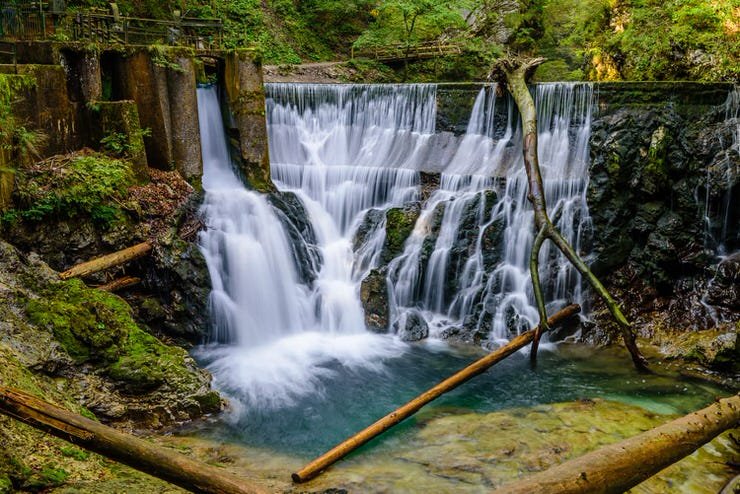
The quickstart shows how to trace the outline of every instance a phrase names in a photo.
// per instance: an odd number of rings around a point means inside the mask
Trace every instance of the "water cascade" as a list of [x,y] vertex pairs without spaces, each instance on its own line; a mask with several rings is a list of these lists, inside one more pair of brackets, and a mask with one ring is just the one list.
[[[406,346],[400,339],[368,332],[359,294],[361,283],[372,270],[381,273],[387,286],[387,327],[375,328],[413,340],[425,335],[443,337],[455,334],[491,345],[537,323],[527,264],[533,229],[522,163],[518,116],[508,98],[497,98],[493,87],[482,88],[476,99],[466,132],[460,135],[436,132],[436,85],[319,85],[267,84],[267,115],[273,180],[280,190],[297,198],[312,232],[307,237],[292,236],[272,198],[246,190],[232,170],[215,89],[201,88],[198,93],[203,145],[206,230],[200,240],[214,286],[210,301],[213,325],[212,344],[201,350],[220,387],[239,397],[242,402],[267,408],[288,405],[295,397],[320,391],[335,372],[356,368],[382,370],[384,360],[404,353]],[[537,86],[535,96],[540,117],[541,161],[552,216],[575,247],[581,249],[589,218],[585,200],[592,93],[589,84],[553,84]],[[554,306],[574,301],[583,303],[579,278],[556,252],[544,248],[541,257],[548,298]],[[394,236],[387,219],[392,207],[410,211],[410,233],[392,253],[387,248]],[[304,276],[296,251],[317,253],[310,263],[311,277]],[[423,192],[422,174],[439,173],[439,186]],[[312,245],[296,250],[296,242]]]
[[[211,340],[194,354],[213,373],[215,386],[231,400],[233,413],[225,415],[230,431],[251,444],[292,454],[316,455],[480,356],[478,348],[443,344],[441,338],[456,335],[491,347],[537,321],[527,265],[532,237],[532,213],[527,201],[517,112],[508,98],[497,98],[493,87],[482,88],[475,100],[465,132],[438,131],[436,85],[324,85],[268,84],[266,104],[272,175],[280,192],[264,195],[246,190],[232,169],[215,88],[197,90],[203,148],[206,228],[199,239],[212,279],[211,309],[213,328]],[[498,367],[429,406],[444,413],[461,408],[480,411],[574,399],[585,393],[629,402],[653,385],[662,398],[651,407],[659,413],[675,413],[686,389],[682,383],[666,396],[663,380],[634,380],[620,358],[607,374],[592,367],[593,358],[543,352],[541,370],[531,371],[524,355],[514,355]],[[588,84],[547,84],[534,88],[540,126],[540,156],[551,217],[577,250],[588,252],[589,216],[585,200],[593,92]],[[579,277],[552,248],[541,253],[542,275],[552,310],[570,300],[585,304]],[[369,325],[360,299],[371,276],[381,280],[373,304],[386,305],[387,317],[379,327]],[[429,334],[420,345],[404,342]],[[521,380],[528,381],[528,393],[521,393]],[[288,218],[300,215],[301,225]],[[598,357],[600,367],[610,358]],[[224,430],[214,423],[218,436]]]
[[[412,321],[430,328],[433,336],[473,329],[479,338],[495,342],[538,321],[529,282],[528,253],[533,231],[531,211],[526,200],[526,179],[521,161],[521,138],[512,101],[496,97],[494,88],[483,88],[476,98],[465,134],[458,136],[436,132],[436,85],[379,86],[270,84],[267,105],[273,177],[280,188],[297,192],[313,212],[331,220],[331,228],[349,244],[365,216],[379,218],[357,250],[352,280],[356,287],[372,268],[379,269],[386,275],[390,294],[390,329],[402,329]],[[587,185],[588,143],[593,95],[590,85],[553,84],[537,86],[536,93],[541,129],[541,159],[551,213],[569,240],[580,249],[589,218],[584,194]],[[376,211],[417,203],[421,212],[401,254],[391,260],[381,258],[386,232],[383,215]],[[578,275],[554,252],[547,249],[542,252],[548,283],[548,296],[556,306],[570,300],[583,302]],[[420,205],[420,172],[440,172],[439,187]]]
[[362,309],[348,281],[348,263],[351,268],[350,248],[328,221],[323,227],[321,207],[307,203],[309,213],[318,227],[317,234],[326,258],[313,288],[301,282],[293,256],[290,239],[277,214],[265,196],[246,189],[235,174],[229,156],[217,94],[214,88],[198,88],[198,103],[203,151],[204,171],[203,184],[206,194],[202,212],[208,227],[201,235],[200,244],[208,265],[213,287],[209,301],[213,325],[213,345],[203,348],[201,357],[208,362],[219,386],[236,396],[243,402],[268,408],[287,405],[294,396],[320,390],[321,379],[333,373],[324,365],[333,361],[350,368],[354,366],[374,366],[378,358],[397,355],[401,350],[399,343],[365,332],[362,320]]

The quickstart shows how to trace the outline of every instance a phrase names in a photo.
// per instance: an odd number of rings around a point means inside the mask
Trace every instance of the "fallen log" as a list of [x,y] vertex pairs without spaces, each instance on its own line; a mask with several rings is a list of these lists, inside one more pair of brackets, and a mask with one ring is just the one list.
[[95,287],[100,290],[110,292],[114,292],[137,284],[141,282],[141,278],[130,276],[123,276],[123,277],[116,279],[102,285]]
[[22,391],[0,385],[0,412],[36,428],[144,472],[177,485],[192,492],[212,494],[262,494],[268,491],[247,481],[231,475],[214,466],[202,463],[170,450],[157,446],[41,400]]
[[527,494],[534,493],[553,494],[622,493],[690,454],[723,432],[740,425],[740,394],[717,401],[703,409],[617,443],[606,446],[527,478],[504,486],[494,492],[500,494]]
[[[309,480],[317,476],[326,468],[360,446],[417,412],[421,408],[441,395],[455,388],[489,368],[532,342],[536,331],[530,330],[514,338],[507,344],[497,349],[461,370],[382,418],[358,433],[339,444],[292,475],[293,482],[300,483]],[[550,317],[547,322],[549,330],[580,311],[580,306],[573,304],[564,308]]]
[[59,274],[61,280],[65,280],[76,277],[84,277],[106,269],[120,265],[141,257],[145,255],[151,251],[152,247],[151,243],[147,242],[143,242],[133,246],[86,262],[81,263]]

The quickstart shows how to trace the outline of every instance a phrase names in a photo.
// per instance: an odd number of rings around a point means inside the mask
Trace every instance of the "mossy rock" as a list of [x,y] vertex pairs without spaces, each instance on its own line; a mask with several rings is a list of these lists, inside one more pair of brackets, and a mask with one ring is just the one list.
[[29,318],[34,324],[49,329],[60,344],[78,363],[88,362],[102,364],[105,373],[111,378],[124,384],[124,389],[129,392],[141,392],[153,389],[167,382],[175,387],[190,384],[194,377],[190,358],[182,348],[164,345],[160,341],[137,326],[133,319],[130,306],[118,296],[98,290],[88,288],[79,280],[70,280],[55,284],[43,292],[41,297],[29,301],[25,308]]
[[52,286],[43,292],[39,298],[30,300],[25,309],[32,324],[50,329],[57,340],[70,355],[78,362],[92,361],[115,362],[122,352],[122,346],[131,332],[137,328],[131,317],[130,307],[121,298],[106,292],[88,289],[81,280],[69,280]]
[[413,230],[421,211],[421,206],[417,203],[413,203],[400,208],[391,208],[386,211],[386,237],[383,249],[382,258],[386,264],[403,252],[404,245]]

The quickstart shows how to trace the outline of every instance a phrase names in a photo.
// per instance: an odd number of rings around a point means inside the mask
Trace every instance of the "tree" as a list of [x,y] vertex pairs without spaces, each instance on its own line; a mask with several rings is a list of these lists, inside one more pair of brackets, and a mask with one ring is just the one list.
[[411,50],[418,43],[438,38],[445,33],[466,27],[464,13],[469,6],[470,0],[382,0],[376,9],[372,11],[375,20],[353,45],[357,48],[377,46],[400,45],[404,51],[404,81],[408,74],[408,61]]
[[535,363],[541,333],[548,330],[544,296],[539,277],[538,254],[545,240],[551,240],[565,256],[588,281],[597,293],[602,297],[621,330],[624,342],[632,358],[634,365],[640,370],[647,370],[647,362],[640,353],[630,324],[622,312],[617,302],[557,229],[548,216],[543,183],[538,161],[536,108],[527,84],[537,67],[544,62],[545,58],[529,58],[525,59],[509,55],[499,60],[491,71],[490,78],[497,80],[508,88],[514,99],[521,115],[522,125],[524,163],[529,185],[528,199],[533,205],[537,234],[533,243],[530,259],[531,278],[540,320],[532,342],[531,359]]

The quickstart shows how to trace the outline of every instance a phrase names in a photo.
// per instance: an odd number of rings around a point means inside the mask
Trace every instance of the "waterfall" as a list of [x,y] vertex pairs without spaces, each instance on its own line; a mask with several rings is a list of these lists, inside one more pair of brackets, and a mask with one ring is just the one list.
[[[199,237],[212,281],[210,304],[213,326],[211,342],[198,350],[220,389],[247,408],[271,409],[288,406],[305,393],[321,394],[332,376],[357,370],[383,371],[386,360],[402,355],[408,346],[393,334],[407,336],[415,328],[438,338],[457,334],[493,345],[538,322],[527,264],[533,235],[533,214],[526,198],[527,184],[521,157],[521,130],[513,101],[495,96],[495,87],[483,87],[476,97],[467,129],[461,136],[437,131],[437,85],[325,85],[267,84],[266,108],[272,177],[281,193],[264,195],[247,190],[238,179],[229,157],[216,89],[198,88],[198,106],[203,150],[205,199],[202,211],[208,228]],[[585,198],[593,91],[588,84],[549,84],[536,86],[535,99],[539,118],[540,158],[550,215],[577,250],[587,248],[588,214]],[[541,251],[542,275],[551,310],[570,301],[583,303],[580,278],[561,255],[548,246]],[[388,335],[368,332],[360,296],[361,282],[373,271],[381,272],[387,286]],[[284,222],[286,215],[275,202],[295,199],[312,234],[304,236]],[[393,251],[387,250],[399,233],[391,231],[391,211],[409,215],[408,234]],[[313,252],[309,277],[301,256]],[[440,174],[430,182],[430,172]]]
[[377,368],[383,358],[396,356],[404,350],[399,342],[367,333],[364,329],[362,310],[351,283],[351,247],[331,221],[321,219],[328,215],[321,206],[306,199],[306,208],[314,224],[325,261],[312,287],[300,279],[289,236],[274,209],[264,195],[247,190],[234,172],[229,155],[216,88],[198,88],[198,104],[204,169],[203,184],[206,193],[202,211],[207,228],[200,236],[200,245],[208,266],[212,284],[210,307],[213,329],[212,344],[200,349],[200,355],[214,375],[216,385],[240,403],[253,407],[273,408],[288,405],[299,395],[321,392],[322,380],[333,375],[335,366]]
[[[533,236],[533,216],[526,198],[527,184],[521,157],[521,133],[515,108],[510,98],[496,98],[494,87],[483,88],[476,97],[466,132],[460,136],[443,136],[436,129],[436,85],[347,85],[267,84],[267,116],[273,178],[280,189],[297,192],[313,215],[312,221],[326,245],[337,245],[328,253],[345,267],[354,262],[354,271],[343,274],[346,289],[356,292],[363,277],[374,267],[385,271],[390,295],[391,328],[403,328],[411,314],[422,318],[433,334],[442,336],[467,329],[494,343],[538,322],[528,271],[529,250]],[[536,86],[535,96],[540,124],[540,159],[551,216],[576,249],[585,248],[589,219],[585,197],[588,173],[588,146],[593,99],[592,86],[585,84],[549,84]],[[384,217],[376,212],[421,201],[419,172],[440,172],[439,187],[420,205],[421,212],[401,254],[387,263],[380,259],[386,235]],[[543,277],[552,307],[571,301],[584,303],[579,275],[548,244],[541,253]],[[354,254],[354,261],[348,258],[350,243],[365,217],[381,216]]]
[[723,172],[727,187],[721,203],[720,214],[721,228],[720,228],[718,252],[722,255],[727,254],[727,243],[738,245],[740,238],[730,239],[728,230],[730,225],[732,210],[731,211],[732,197],[732,189],[733,177],[737,177],[740,173],[738,155],[740,155],[740,86],[735,85],[729,93],[724,106],[725,120],[729,125],[733,126],[732,139],[727,145],[725,155],[726,166]]

